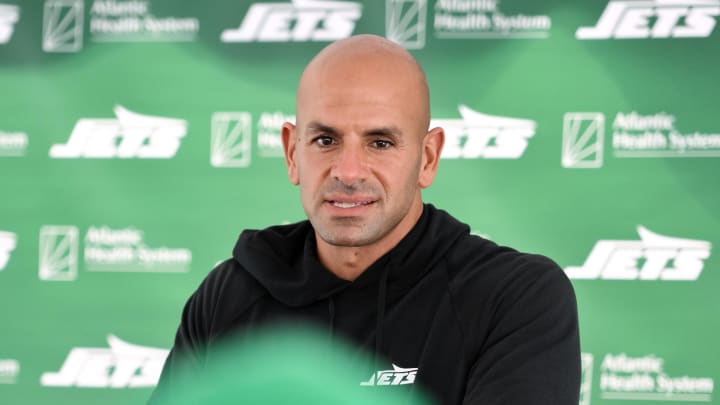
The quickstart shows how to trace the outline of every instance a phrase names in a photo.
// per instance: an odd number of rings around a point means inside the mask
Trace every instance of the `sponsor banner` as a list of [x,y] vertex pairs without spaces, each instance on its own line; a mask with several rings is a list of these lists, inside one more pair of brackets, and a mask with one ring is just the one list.
[[569,278],[575,279],[637,280],[694,281],[698,279],[711,252],[711,243],[707,241],[665,236],[650,231],[646,228],[640,225],[636,228],[641,240],[601,240],[597,242],[582,266],[569,266],[565,270]]
[[220,37],[222,42],[231,43],[266,42],[329,42],[351,36],[355,29],[356,23],[362,14],[362,4],[358,2],[319,0],[292,0],[292,2],[280,3],[252,3],[239,26],[223,30]]
[[256,122],[257,144],[259,155],[263,157],[284,157],[284,153],[281,134],[282,130],[282,125],[286,122],[295,123],[296,119],[295,115],[286,114],[278,110],[273,112],[262,112]]
[[581,380],[579,401],[579,405],[590,405],[591,402],[592,386],[593,355],[589,353],[581,353]]
[[190,250],[185,248],[151,247],[144,243],[144,232],[134,228],[113,229],[106,226],[90,227],[85,235],[84,258],[86,270],[91,271],[119,271],[142,272],[188,272],[192,259],[192,254]]
[[386,38],[408,49],[421,49],[425,47],[427,26],[427,0],[386,0],[386,20],[385,22]]
[[132,158],[145,159],[168,159],[174,157],[180,146],[182,138],[187,135],[187,124],[185,120],[138,114],[127,109],[117,104],[114,108],[116,119],[81,118],[75,125],[66,144],[53,144],[48,154],[52,158],[62,158],[66,159],[81,158],[108,159],[115,158],[128,159]]
[[91,38],[96,41],[131,42],[172,42],[193,41],[199,30],[199,20],[194,17],[156,16],[152,13],[150,1],[146,0],[116,1],[112,0],[94,0],[90,8],[89,27]]
[[564,114],[563,127],[562,156],[561,160],[562,166],[568,168],[598,168],[602,166],[603,162],[604,130],[604,115],[600,113],[568,113]]
[[251,160],[252,140],[251,123],[252,119],[251,114],[246,112],[217,112],[212,115],[211,122],[211,135],[210,162],[213,167],[226,168],[236,168],[249,167]]
[[392,370],[381,370],[372,374],[368,380],[360,383],[361,386],[372,386],[395,385],[401,385],[414,384],[418,368],[402,368],[392,364]]
[[547,15],[532,15],[525,13],[510,14],[503,11],[502,0],[437,0],[434,5],[433,14],[428,18],[428,0],[386,0],[386,37],[410,49],[422,49],[425,45],[425,34],[428,29],[427,25],[430,21],[436,38],[469,39],[547,38],[552,27],[552,19]]
[[[105,272],[160,272],[175,273],[188,271],[192,261],[192,252],[187,248],[156,247],[148,246],[144,240],[144,232],[133,227],[117,229],[104,226],[90,226],[85,234],[82,259],[86,271]],[[74,281],[78,275],[78,264],[80,256],[79,229],[74,226],[43,226],[40,231],[39,279],[47,281]]]
[[652,354],[638,357],[631,357],[624,353],[616,354],[609,353],[604,356],[600,365],[599,388],[601,398],[612,400],[665,401],[686,402],[711,402],[714,390],[714,379],[709,377],[688,375],[684,372],[669,372],[665,370],[666,360]]
[[240,168],[249,167],[251,163],[253,133],[255,134],[257,151],[260,157],[284,157],[281,134],[283,122],[295,122],[295,116],[278,111],[266,112],[261,113],[255,122],[251,113],[247,112],[220,112],[214,113],[211,119],[211,135],[210,162],[213,167],[226,168]]
[[720,157],[720,133],[702,133],[697,131],[687,132],[678,130],[675,124],[677,117],[664,113],[642,115],[633,111],[629,113],[617,113],[613,121],[612,128],[612,143],[614,155],[618,157]]
[[14,32],[15,25],[18,21],[20,16],[20,7],[13,5],[0,3],[0,44],[7,44],[11,39]]
[[84,4],[83,0],[46,0],[44,4],[43,17],[43,30],[42,49],[46,52],[54,52],[69,53],[81,51],[83,44]]
[[39,277],[41,280],[60,281],[72,281],[77,278],[78,266],[78,248],[79,232],[77,227],[71,226],[51,226],[43,226],[40,231],[39,242]]
[[484,158],[489,159],[518,159],[523,155],[528,145],[529,139],[535,135],[536,122],[531,120],[489,115],[475,111],[462,104],[458,107],[461,119],[431,119],[430,127],[442,127],[445,131],[445,144],[440,158],[453,159],[461,158],[466,159]]
[[10,132],[0,131],[0,157],[18,157],[26,155],[29,142],[29,139],[27,134],[23,132]]
[[[619,112],[614,116],[611,126],[610,146],[613,156],[619,158],[673,158],[720,157],[720,133],[705,133],[697,131],[685,131],[678,129],[676,116],[667,113],[643,114],[632,111],[627,113]],[[600,168],[603,163],[603,156],[605,125],[605,116],[601,113],[577,113],[573,112],[564,114],[563,127],[562,166],[568,168]]]
[[17,382],[20,371],[20,364],[18,360],[14,359],[0,359],[0,384],[16,384]]
[[637,1],[613,0],[608,3],[595,26],[579,27],[576,32],[576,38],[582,40],[625,39],[632,39],[697,38],[704,38],[710,36],[714,30],[717,23],[717,18],[720,14],[720,0],[663,0]]
[[14,233],[0,230],[0,271],[5,269],[10,259],[12,253],[15,249],[17,245],[17,235]]
[[[194,17],[158,16],[152,12],[150,0],[94,0],[89,3],[88,15],[89,34],[91,40],[101,42],[172,42],[193,41],[199,31],[199,19]],[[43,50],[47,52],[79,52],[83,46],[85,7],[83,0],[46,0],[43,19]]]
[[113,335],[108,335],[107,340],[109,348],[100,348],[78,347],[72,348],[58,372],[44,372],[40,380],[41,386],[54,387],[109,388],[133,388],[152,387],[157,385],[164,363],[169,351],[165,349],[135,345],[124,341]]

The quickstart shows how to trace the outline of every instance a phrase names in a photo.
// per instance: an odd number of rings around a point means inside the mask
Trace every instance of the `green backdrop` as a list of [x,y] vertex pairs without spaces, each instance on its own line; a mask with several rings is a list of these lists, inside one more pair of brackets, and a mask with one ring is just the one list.
[[584,363],[581,404],[719,403],[713,385],[720,376],[720,299],[720,260],[712,247],[720,242],[720,51],[720,0],[559,1],[527,2],[516,0],[396,0],[353,2],[299,0],[282,2],[133,0],[0,0],[0,396],[2,403],[141,403],[148,397],[172,340],[184,302],[214,264],[228,257],[240,230],[304,219],[297,191],[288,181],[279,145],[279,125],[294,118],[294,91],[303,66],[329,41],[358,33],[383,34],[410,49],[429,75],[433,121],[446,128],[448,141],[436,181],[423,197],[469,224],[476,233],[518,249],[548,255],[568,271],[577,291]]

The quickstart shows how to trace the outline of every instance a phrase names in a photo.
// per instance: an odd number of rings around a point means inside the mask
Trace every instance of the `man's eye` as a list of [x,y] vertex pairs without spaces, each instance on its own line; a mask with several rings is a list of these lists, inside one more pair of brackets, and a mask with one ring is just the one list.
[[319,136],[314,139],[312,141],[320,146],[329,146],[333,145],[334,141],[332,137],[328,136]]
[[387,149],[391,147],[393,145],[392,142],[385,140],[376,140],[372,143],[375,148],[380,149]]

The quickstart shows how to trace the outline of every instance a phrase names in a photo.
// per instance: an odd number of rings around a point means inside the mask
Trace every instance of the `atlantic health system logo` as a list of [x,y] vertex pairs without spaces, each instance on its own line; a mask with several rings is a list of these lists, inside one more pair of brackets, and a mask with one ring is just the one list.
[[17,383],[18,377],[21,369],[19,360],[14,359],[0,358],[0,384],[13,384]]
[[4,231],[0,231],[0,271],[5,269],[10,259],[11,253],[15,250],[17,243],[17,236],[15,233]]
[[20,8],[15,5],[4,4],[0,4],[0,44],[5,44],[9,42],[13,34],[14,30],[15,23],[19,20],[20,12]]
[[652,401],[680,403],[697,402],[708,403],[712,401],[715,382],[712,377],[697,377],[685,370],[679,374],[674,366],[673,373],[666,370],[667,359],[651,354],[640,356],[631,356],[624,353],[606,353],[597,366],[599,370],[595,382],[593,376],[594,362],[592,353],[581,353],[582,373],[579,405],[591,405],[593,382],[597,385],[596,390],[599,397],[606,400],[640,401],[644,403]]
[[111,228],[107,226],[90,226],[84,236],[82,257],[80,253],[79,229],[74,226],[58,226],[50,225],[41,227],[40,237],[39,278],[45,281],[74,281],[78,275],[78,265],[81,257],[85,270],[95,272],[116,272],[173,273],[188,272],[192,259],[192,252],[187,248],[152,247],[145,243],[144,232],[133,227],[121,228]]
[[211,122],[211,137],[210,162],[213,167],[224,168],[244,168],[250,166],[252,158],[252,145],[253,133],[256,140],[257,150],[261,157],[283,157],[284,153],[282,145],[281,134],[283,122],[295,122],[295,116],[279,111],[265,111],[260,114],[255,122],[250,112],[217,112],[212,115]]
[[386,0],[386,38],[408,49],[422,49],[425,45],[427,32],[427,0]]
[[44,4],[43,23],[43,32],[42,49],[46,52],[77,52],[82,49],[83,43],[83,38],[84,4],[82,0],[46,0]]
[[79,232],[76,226],[50,226],[44,226],[40,229],[39,242],[39,277],[41,280],[64,281],[72,281],[77,278],[78,264],[78,246]]
[[296,42],[319,41],[332,41],[348,37],[353,33],[357,20],[362,16],[362,4],[355,2],[319,0],[292,0],[292,3],[255,3],[250,6],[247,13],[239,27],[227,29],[222,32],[220,37],[222,42]]
[[563,126],[562,159],[562,166],[568,168],[598,168],[602,166],[603,162],[604,130],[604,115],[597,113],[568,113],[564,115]]
[[592,389],[592,382],[593,374],[592,376],[593,364],[593,355],[590,353],[586,353],[582,352],[581,355],[581,380],[579,401],[579,405],[590,405],[591,401]]
[[212,115],[211,122],[211,135],[210,162],[212,166],[229,168],[248,167],[251,162],[251,152],[252,148],[251,137],[252,133],[251,126],[252,115],[247,112],[217,112]]
[[[438,0],[434,3],[433,16],[428,17],[428,0],[386,0],[386,37],[391,40],[409,49],[422,49],[425,45],[429,21],[436,37],[443,39],[482,39],[547,38],[552,25],[552,19],[547,15],[531,15],[527,13],[506,14],[501,4],[504,0]],[[518,9],[512,5],[504,9]]]
[[[98,42],[177,42],[194,40],[199,30],[199,19],[194,17],[157,16],[152,13],[150,0],[119,1],[115,0],[91,0],[89,7],[89,33],[92,40]],[[77,52],[82,49],[84,36],[84,0],[46,0],[44,5],[43,28],[43,43],[42,47],[45,52]]]
[[445,131],[445,144],[441,158],[458,158],[473,159],[477,158],[496,159],[518,159],[523,155],[528,145],[529,139],[535,135],[536,122],[531,120],[488,115],[473,110],[462,104],[458,106],[461,119],[431,119],[430,127],[443,127]]
[[26,154],[29,142],[29,136],[24,132],[7,132],[0,130],[0,157],[20,157]]
[[[677,127],[677,116],[663,112],[651,114],[641,114],[635,111],[629,112],[618,112],[612,121],[611,127],[610,146],[614,158],[689,158],[720,157],[720,133],[708,133],[697,131],[682,131]],[[598,168],[603,166],[606,118],[604,114],[596,112],[569,112],[564,115],[563,126],[562,166],[568,168]]]
[[187,124],[185,120],[138,114],[126,109],[118,104],[113,108],[117,119],[107,119],[85,118],[79,120],[75,125],[66,144],[54,144],[48,153],[51,158],[98,158],[102,159],[117,158],[166,159],[174,157],[180,147],[181,139],[187,134]]
[[157,385],[164,363],[169,351],[165,349],[141,346],[128,343],[112,335],[108,335],[107,340],[109,348],[76,347],[70,351],[59,371],[42,373],[40,382],[42,386],[55,387],[112,388],[130,388],[151,387]]
[[715,382],[712,377],[696,377],[686,371],[682,373],[671,373],[666,370],[666,359],[652,354],[641,356],[630,356],[625,353],[609,353],[604,356],[600,365],[599,388],[601,398],[611,400],[621,400],[656,401],[680,403],[695,402],[711,403]]
[[622,39],[665,38],[704,38],[711,35],[717,23],[717,18],[720,14],[720,0],[638,0],[634,1],[620,0],[610,0],[596,25],[592,27],[580,27],[576,32],[576,38],[583,40]]
[[698,279],[704,267],[704,261],[710,257],[711,243],[707,241],[689,239],[665,236],[654,233],[642,226],[637,226],[640,241],[626,240],[601,240],[597,242],[582,266],[571,266],[564,269],[570,279],[640,280],[693,281]]
[[151,7],[151,2],[147,0],[118,1],[114,0],[94,0],[90,8],[89,25],[91,37],[94,41],[119,42],[182,42],[194,40],[200,28],[199,19],[195,17],[158,16],[153,13]]

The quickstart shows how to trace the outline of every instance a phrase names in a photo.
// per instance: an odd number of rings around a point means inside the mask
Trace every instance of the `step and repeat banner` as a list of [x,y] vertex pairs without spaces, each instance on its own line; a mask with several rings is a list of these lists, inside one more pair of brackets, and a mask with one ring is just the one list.
[[7,404],[123,404],[144,402],[155,385],[187,298],[216,263],[229,257],[239,232],[304,219],[297,189],[287,181],[280,138],[281,123],[294,120],[294,94],[302,69],[312,56],[331,41],[360,33],[380,34],[408,48],[426,69],[430,85],[433,124],[445,127],[447,139],[438,177],[423,197],[469,224],[477,234],[521,250],[545,254],[558,262],[572,280],[578,296],[583,358],[581,404],[719,403],[720,359],[720,194],[720,6],[719,0],[614,0],[525,2],[521,0],[245,1],[93,0],[0,0],[0,402]]

